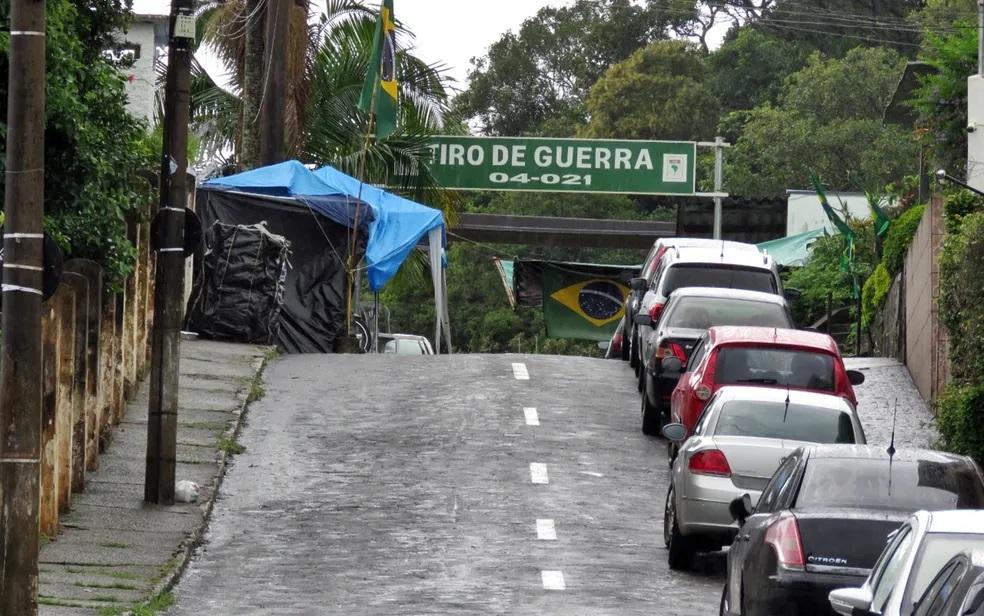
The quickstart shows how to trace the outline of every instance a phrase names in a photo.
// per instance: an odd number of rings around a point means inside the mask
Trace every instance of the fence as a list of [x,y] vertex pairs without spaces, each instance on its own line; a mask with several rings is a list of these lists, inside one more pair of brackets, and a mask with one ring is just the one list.
[[149,224],[131,224],[127,234],[138,249],[138,260],[134,272],[125,282],[121,291],[111,292],[98,263],[76,258],[65,263],[63,279],[56,292],[43,306],[43,376],[41,491],[41,532],[50,538],[58,534],[60,515],[70,509],[72,494],[84,491],[86,473],[98,469],[100,453],[106,448],[111,436],[111,428],[121,420],[127,402],[135,396],[138,384],[147,370],[150,347],[149,340],[153,314],[154,258],[149,246]]

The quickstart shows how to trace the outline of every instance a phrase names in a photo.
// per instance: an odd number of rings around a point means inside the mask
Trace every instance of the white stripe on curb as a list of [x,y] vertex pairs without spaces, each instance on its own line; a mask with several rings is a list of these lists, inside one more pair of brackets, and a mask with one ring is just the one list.
[[512,366],[513,372],[515,379],[520,380],[529,380],[530,378],[528,370],[524,363],[513,363]]
[[538,417],[537,409],[533,407],[524,407],[523,410],[525,418],[526,425],[531,426],[538,426],[540,425]]
[[543,570],[541,573],[542,584],[544,589],[549,590],[565,590],[566,588],[562,571],[553,571]]
[[537,537],[540,540],[556,540],[557,538],[554,521],[551,519],[536,519]]
[[531,482],[535,484],[549,484],[547,469],[547,465],[544,463],[530,463]]

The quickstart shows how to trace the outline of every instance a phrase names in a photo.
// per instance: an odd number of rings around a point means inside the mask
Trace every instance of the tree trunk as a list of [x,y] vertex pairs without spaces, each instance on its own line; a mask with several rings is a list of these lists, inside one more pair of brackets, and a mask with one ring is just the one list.
[[245,13],[249,19],[246,32],[242,101],[243,107],[242,148],[242,157],[241,164],[246,168],[254,168],[260,160],[260,136],[258,123],[260,116],[260,106],[264,88],[265,40],[266,34],[265,3],[261,0],[247,0]]

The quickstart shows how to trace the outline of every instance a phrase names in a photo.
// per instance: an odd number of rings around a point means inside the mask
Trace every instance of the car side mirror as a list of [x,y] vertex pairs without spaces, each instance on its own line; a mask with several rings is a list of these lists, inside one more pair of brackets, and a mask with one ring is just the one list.
[[687,437],[688,430],[683,424],[677,423],[671,423],[664,426],[662,430],[663,436],[668,440],[675,443],[683,442]]
[[871,616],[872,612],[870,611],[872,599],[871,592],[862,587],[858,588],[842,588],[831,591],[828,596],[830,604],[835,612],[844,616]]
[[648,281],[644,278],[631,278],[629,286],[634,291],[645,291],[648,285]]
[[636,325],[647,326],[653,326],[652,319],[649,314],[636,314],[633,319],[633,320]]
[[847,375],[848,379],[852,386],[856,385],[860,385],[864,383],[866,377],[862,372],[855,370],[848,370]]
[[729,511],[733,519],[737,521],[739,525],[743,525],[746,519],[752,515],[751,496],[747,493],[732,500],[729,505]]
[[785,288],[783,294],[784,298],[788,301],[795,301],[799,299],[802,295],[802,291],[798,289],[792,288]]
[[602,350],[606,351],[609,349],[610,345],[610,341],[599,341],[597,344],[598,348]]
[[684,369],[683,364],[678,357],[665,357],[660,364],[661,372],[666,373],[676,373],[681,374]]

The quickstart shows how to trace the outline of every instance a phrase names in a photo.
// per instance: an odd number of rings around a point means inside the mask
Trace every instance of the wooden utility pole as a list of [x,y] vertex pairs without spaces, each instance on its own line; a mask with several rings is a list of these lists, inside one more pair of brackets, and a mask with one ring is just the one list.
[[5,213],[2,285],[2,354],[0,358],[0,614],[31,616],[37,614],[40,484],[40,453],[42,398],[42,341],[41,318],[43,245],[44,155],[46,8],[44,0],[12,0],[10,6],[10,28]]
[[262,101],[260,108],[260,158],[262,166],[282,162],[286,159],[285,132],[287,89],[287,56],[289,32],[289,23],[294,0],[267,0],[266,31],[266,54],[267,58]]
[[172,0],[171,24],[164,115],[164,140],[160,181],[160,208],[157,215],[156,260],[156,280],[150,375],[150,393],[145,485],[145,501],[169,506],[174,503],[177,428],[180,330],[183,314],[184,270],[184,222],[187,199],[187,153],[190,95],[190,67],[195,28],[192,0]]

